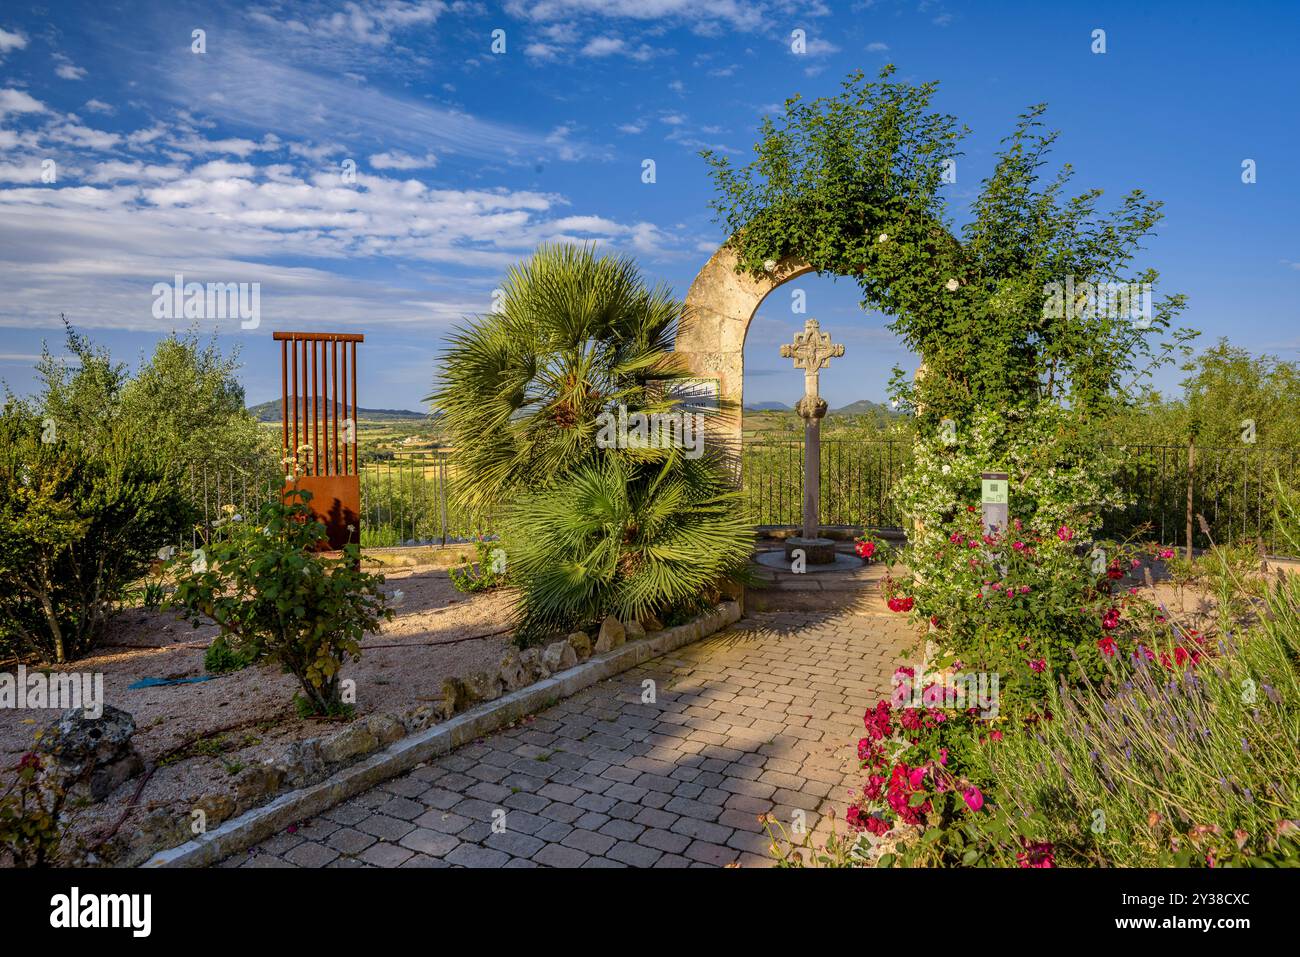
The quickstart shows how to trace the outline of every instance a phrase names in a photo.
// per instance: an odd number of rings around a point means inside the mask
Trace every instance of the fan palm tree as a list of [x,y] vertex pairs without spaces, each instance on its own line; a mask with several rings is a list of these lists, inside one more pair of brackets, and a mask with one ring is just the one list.
[[713,458],[688,459],[676,451],[661,462],[638,461],[615,455],[580,466],[559,489],[532,491],[508,506],[503,539],[513,576],[526,583],[518,608],[517,641],[524,645],[592,623],[611,613],[625,621],[666,612],[704,596],[723,579],[741,577],[752,550],[754,532],[737,507],[738,494]]
[[[630,258],[598,257],[592,247],[541,245],[529,260],[511,270],[503,286],[498,312],[476,318],[455,332],[443,357],[440,384],[428,399],[441,413],[456,451],[456,473],[451,492],[460,505],[477,512],[525,491],[552,485],[584,462],[601,456],[594,438],[600,413],[623,403],[629,410],[666,411],[672,404],[648,382],[670,380],[682,374],[670,348],[685,307],[663,287],[647,288]],[[656,458],[655,450],[619,450],[633,457]]]

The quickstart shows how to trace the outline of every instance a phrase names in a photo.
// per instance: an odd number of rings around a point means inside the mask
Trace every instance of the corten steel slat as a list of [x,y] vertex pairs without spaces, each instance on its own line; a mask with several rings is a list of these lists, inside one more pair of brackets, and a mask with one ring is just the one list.
[[320,386],[318,344],[316,340],[311,340],[310,345],[312,360],[312,387],[311,400],[313,432],[313,475],[320,475],[319,420],[319,406],[318,399]]
[[[287,403],[288,399],[287,378],[287,342],[281,341],[282,353],[282,448],[287,451],[289,443],[288,438],[288,412]],[[282,459],[285,453],[282,452]]]
[[331,418],[333,422],[333,474],[339,475],[338,427],[339,421],[338,394],[339,388],[338,351],[337,340],[332,340],[331,345],[331,365],[333,372],[333,395],[330,406]]
[[[348,414],[348,348],[346,343],[342,350],[343,367],[342,372],[342,412],[346,420]],[[349,474],[348,462],[349,456],[348,444],[346,442],[343,451],[343,475]],[[353,444],[355,444],[355,422],[353,428]],[[345,439],[346,437],[346,423],[345,425]]]
[[306,339],[301,341],[302,361],[301,388],[302,413],[301,413],[303,425],[302,432],[302,445],[308,444],[308,438],[310,434],[308,418],[308,398],[307,345]]
[[296,464],[297,450],[299,442],[298,405],[298,381],[297,347],[296,343],[288,343],[289,349],[292,359],[292,397],[293,407],[292,411],[293,423],[293,445],[291,450]]
[[329,458],[331,452],[329,423],[330,419],[329,370],[328,349],[325,343],[319,343],[323,368],[321,379],[321,388],[322,420],[324,427],[323,449],[324,453],[324,474],[330,474]]
[[[351,339],[352,379],[352,419],[355,430],[357,426],[358,410],[357,400],[356,342],[361,339]],[[353,461],[352,466],[352,474],[359,474],[359,470],[357,452],[359,443],[354,441],[352,448]]]

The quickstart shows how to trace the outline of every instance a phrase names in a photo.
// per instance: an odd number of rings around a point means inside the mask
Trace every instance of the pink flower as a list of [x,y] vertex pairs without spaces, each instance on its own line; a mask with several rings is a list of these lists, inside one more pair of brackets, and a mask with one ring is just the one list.
[[1029,665],[1032,671],[1039,673],[1045,671],[1046,665],[1045,659],[1040,658],[1038,659],[1033,659],[1029,661]]
[[1021,837],[1023,850],[1017,854],[1017,861],[1020,868],[1054,868],[1054,845],[1050,842],[1031,842]]
[[1031,590],[1030,586],[1026,585],[1022,585],[1019,590],[1021,594],[1028,594]]
[[1173,549],[1166,548],[1161,550],[1159,554],[1160,558],[1165,560],[1172,559],[1175,553]]
[[972,786],[963,791],[962,796],[964,801],[971,810],[977,812],[983,807],[984,801],[983,795],[977,787]]
[[1057,537],[1063,542],[1069,542],[1074,536],[1074,532],[1070,529],[1068,525],[1062,525],[1057,531]]
[[910,786],[914,789],[918,789],[924,781],[926,770],[924,767],[913,768],[908,777]]
[[1108,657],[1113,657],[1116,650],[1116,643],[1113,637],[1107,635],[1097,641],[1098,647],[1103,654]]

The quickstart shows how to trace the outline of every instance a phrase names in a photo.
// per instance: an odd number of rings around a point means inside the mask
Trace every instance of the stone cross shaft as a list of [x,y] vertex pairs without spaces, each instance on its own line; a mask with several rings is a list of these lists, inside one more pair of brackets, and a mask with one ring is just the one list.
[[805,423],[805,474],[803,504],[803,539],[817,539],[819,529],[818,508],[820,485],[820,422],[827,410],[827,403],[819,396],[819,371],[828,365],[831,358],[844,356],[844,345],[832,343],[830,334],[821,332],[817,319],[808,318],[803,331],[795,334],[794,343],[781,345],[781,357],[793,359],[795,368],[804,370],[805,388],[804,395],[796,405],[796,410]]

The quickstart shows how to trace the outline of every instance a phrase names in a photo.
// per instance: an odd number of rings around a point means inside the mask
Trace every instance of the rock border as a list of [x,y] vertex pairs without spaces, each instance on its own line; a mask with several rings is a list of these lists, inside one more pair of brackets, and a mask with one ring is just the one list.
[[320,783],[281,794],[268,803],[230,819],[197,838],[153,855],[141,867],[206,867],[278,833],[290,825],[315,816],[357,794],[521,718],[537,712],[596,683],[722,630],[741,619],[741,609],[736,601],[724,601],[709,612],[684,625],[664,629],[593,656],[585,662],[484,703],[418,733],[403,738],[330,776]]

